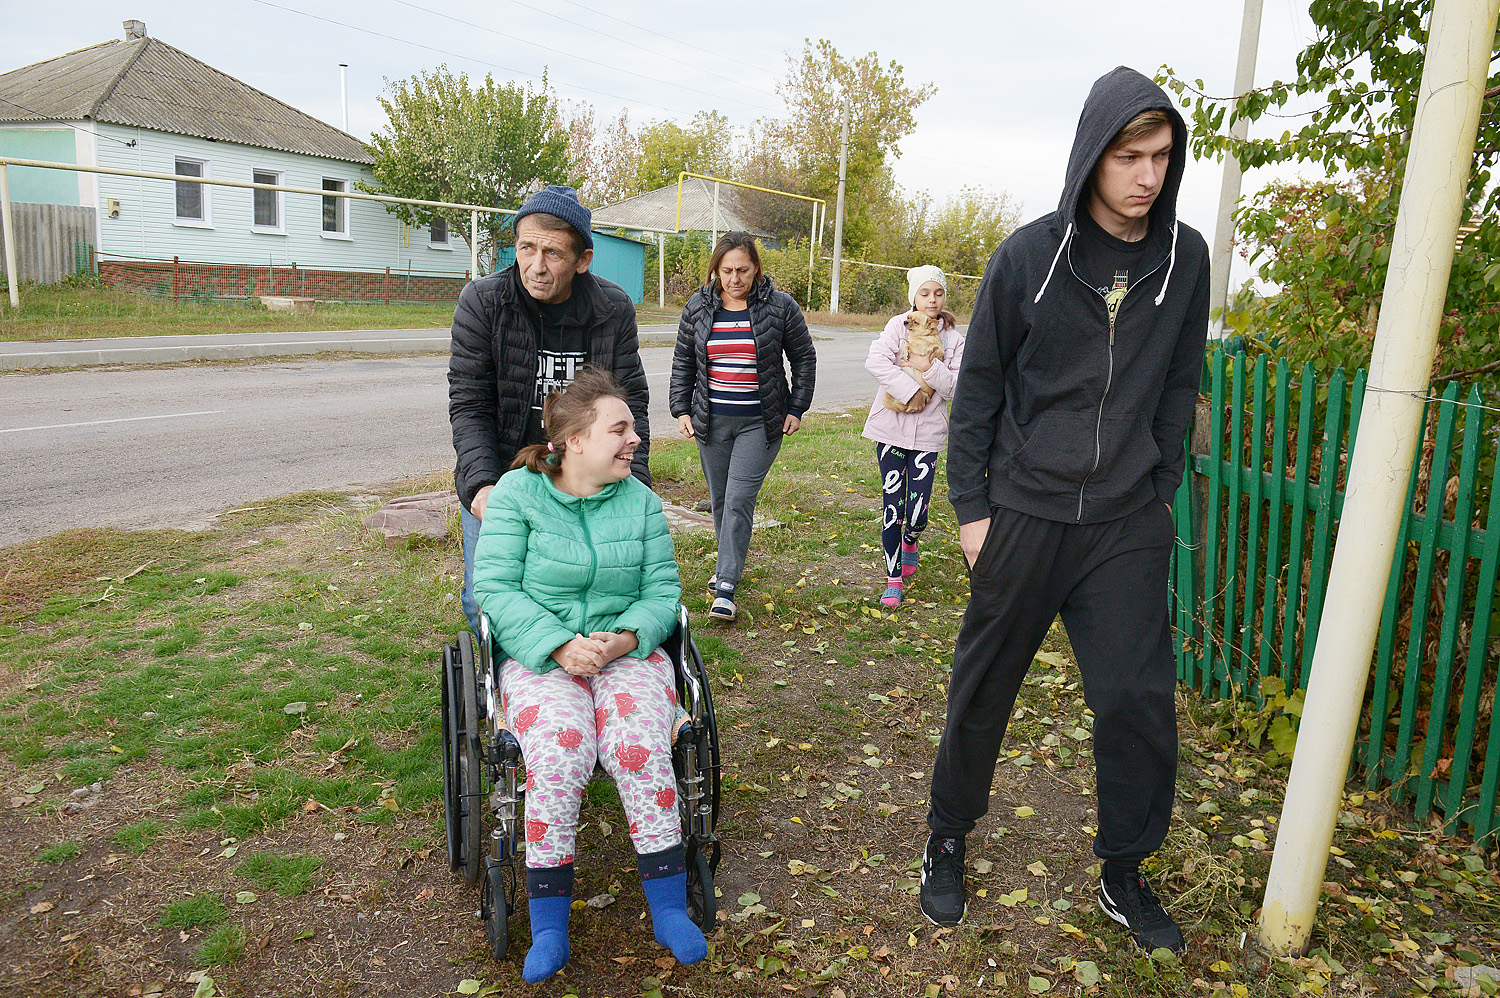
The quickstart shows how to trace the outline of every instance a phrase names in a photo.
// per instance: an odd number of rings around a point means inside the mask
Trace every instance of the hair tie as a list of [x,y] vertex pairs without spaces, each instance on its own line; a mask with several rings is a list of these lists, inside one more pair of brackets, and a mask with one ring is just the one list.
[[555,448],[553,443],[550,440],[547,444],[547,449],[549,453],[555,452]]

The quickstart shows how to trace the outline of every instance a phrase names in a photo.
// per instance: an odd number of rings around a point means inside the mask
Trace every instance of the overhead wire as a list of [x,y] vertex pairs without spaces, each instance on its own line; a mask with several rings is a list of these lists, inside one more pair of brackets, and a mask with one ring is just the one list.
[[[701,87],[668,81],[597,60],[566,50],[555,48],[533,40],[506,32],[417,4],[411,0],[390,0],[395,3],[411,9],[532,46],[550,52],[617,72],[627,74],[655,84],[670,86],[700,94],[705,94]],[[774,111],[766,106],[717,94],[717,98],[739,104],[748,109]],[[712,74],[737,85],[750,87],[721,74]],[[696,67],[683,63],[696,71]],[[623,39],[615,39],[628,44]]]
[[[681,45],[695,49],[702,50],[701,46],[694,45],[655,29],[643,26],[574,0],[563,0],[571,5],[601,17],[605,17],[648,34],[652,34],[674,44]],[[736,57],[729,51],[715,50],[712,54],[714,58],[734,62],[760,72],[767,72],[766,67],[747,62]],[[574,25],[578,23],[553,13],[523,2],[523,0],[511,0],[511,2],[549,15]],[[652,51],[637,43],[625,42],[635,45],[645,51],[668,58],[673,57]],[[606,35],[617,40],[626,41],[615,36]]]
[[[381,32],[363,26],[351,24],[265,0],[253,0],[255,3],[387,40],[420,48],[453,58],[475,63],[532,79],[540,75],[533,72],[492,62],[487,60]],[[567,83],[568,88],[607,97],[627,103],[647,106],[670,112],[685,113],[684,109],[673,107],[597,89],[579,84]]]
[[134,143],[94,131],[87,131],[67,121],[63,121],[56,116],[47,114],[26,106],[4,97],[0,97],[0,101],[27,113],[35,115],[41,120],[50,122],[57,121],[79,133],[96,138],[104,138],[130,148]]

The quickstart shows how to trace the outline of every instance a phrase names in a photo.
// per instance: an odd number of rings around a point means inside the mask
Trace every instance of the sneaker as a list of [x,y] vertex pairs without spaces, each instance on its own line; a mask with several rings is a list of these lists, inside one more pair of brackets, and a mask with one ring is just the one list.
[[888,579],[887,587],[879,598],[879,602],[884,606],[890,608],[898,608],[901,604],[903,596],[903,580],[900,576]]
[[919,561],[918,542],[909,543],[904,540],[900,544],[901,572],[903,578],[908,578],[916,572]]
[[720,596],[714,600],[709,611],[709,615],[711,619],[727,622],[734,620],[737,612],[735,603],[733,599],[725,596]]
[[1181,953],[1185,948],[1184,939],[1178,926],[1162,906],[1144,877],[1138,874],[1132,879],[1114,883],[1101,880],[1098,891],[1098,902],[1106,915],[1128,928],[1135,941],[1147,950],[1164,948]]
[[925,917],[934,924],[940,926],[954,926],[962,922],[966,909],[966,895],[964,885],[965,838],[961,837],[942,838],[932,835],[928,838],[922,870],[920,892],[920,906]]

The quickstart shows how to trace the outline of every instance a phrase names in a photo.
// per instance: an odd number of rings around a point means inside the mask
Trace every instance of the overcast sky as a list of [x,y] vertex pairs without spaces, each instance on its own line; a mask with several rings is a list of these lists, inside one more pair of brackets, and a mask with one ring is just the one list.
[[[717,109],[738,126],[785,113],[774,87],[805,38],[827,38],[848,58],[871,51],[902,64],[909,83],[934,83],[938,92],[917,113],[918,130],[904,142],[895,176],[909,192],[926,191],[940,201],[968,185],[1008,192],[1029,219],[1055,206],[1080,106],[1094,78],[1123,62],[1151,76],[1163,63],[1217,95],[1231,92],[1242,13],[1238,0],[1181,0],[903,3],[784,0],[720,5],[648,0],[242,0],[186,3],[175,0],[68,0],[64,8],[12,0],[7,5],[1,72],[120,36],[122,19],[144,19],[148,33],[329,123],[342,124],[338,63],[348,63],[349,131],[365,140],[385,123],[377,99],[386,83],[444,63],[454,71],[506,80],[538,80],[544,69],[561,99],[592,103],[601,122],[627,107],[636,126],[653,119],[688,120],[698,110]],[[1266,0],[1256,81],[1291,77],[1296,53],[1312,36],[1303,2]],[[1217,163],[1196,163],[1185,174],[1179,215],[1212,240],[1221,169]],[[1256,190],[1267,178],[1251,173],[1244,189]],[[1278,134],[1288,123],[1275,120],[1263,129]]]

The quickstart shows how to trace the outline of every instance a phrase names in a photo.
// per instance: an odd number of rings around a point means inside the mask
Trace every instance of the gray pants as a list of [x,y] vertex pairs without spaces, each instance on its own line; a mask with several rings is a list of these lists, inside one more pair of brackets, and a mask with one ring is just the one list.
[[742,576],[751,536],[755,505],[762,483],[782,444],[783,437],[778,435],[773,443],[767,443],[764,419],[758,414],[752,417],[712,415],[708,437],[698,437],[700,459],[711,501],[718,547],[716,572],[721,590],[736,588]]

